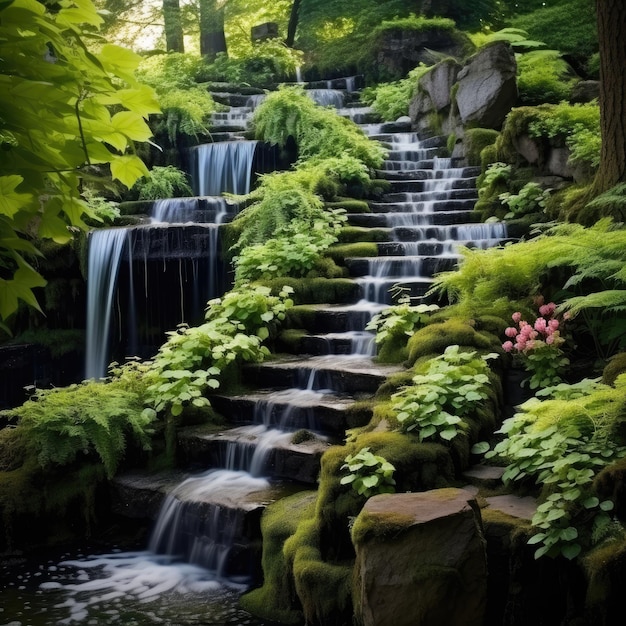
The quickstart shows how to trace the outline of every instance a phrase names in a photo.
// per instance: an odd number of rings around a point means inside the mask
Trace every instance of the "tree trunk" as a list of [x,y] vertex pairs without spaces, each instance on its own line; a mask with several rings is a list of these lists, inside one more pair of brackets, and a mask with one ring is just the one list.
[[626,74],[623,70],[626,66],[626,6],[623,0],[596,0],[598,35],[600,54],[600,94],[601,136],[602,141],[600,165],[593,186],[594,195],[600,194],[621,182],[626,182]]
[[216,0],[199,0],[200,34],[200,51],[202,55],[206,57],[208,61],[213,61],[220,52],[227,53],[227,48],[224,27],[224,8],[218,8]]
[[301,4],[301,0],[294,0],[292,4],[288,25],[287,32],[287,37],[285,42],[288,47],[293,48],[298,24],[299,16],[299,9]]
[[167,51],[180,52],[184,52],[184,46],[183,33],[179,0],[163,0],[163,14],[166,43],[166,47]]

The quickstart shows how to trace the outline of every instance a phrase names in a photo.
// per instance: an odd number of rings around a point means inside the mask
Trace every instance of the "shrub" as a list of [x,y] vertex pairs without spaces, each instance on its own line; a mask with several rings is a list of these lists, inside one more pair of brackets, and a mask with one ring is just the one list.
[[534,105],[544,103],[558,103],[569,98],[573,84],[573,77],[568,73],[572,72],[557,50],[538,50],[519,55],[517,59],[519,100],[526,105]]
[[598,383],[586,385],[588,392],[574,400],[553,399],[541,401],[534,398],[521,405],[520,412],[504,422],[499,432],[506,437],[485,455],[489,458],[497,457],[509,463],[502,478],[506,482],[534,481],[541,489],[541,502],[531,522],[537,531],[528,542],[534,545],[539,544],[534,557],[562,555],[569,559],[575,558],[583,548],[591,548],[594,537],[603,537],[612,522],[609,513],[613,507],[613,502],[606,500],[601,502],[594,490],[593,481],[598,472],[618,459],[626,456],[626,449],[621,432],[626,399],[626,375],[620,375],[612,387]]
[[350,473],[341,478],[340,484],[344,485],[349,484],[358,495],[368,498],[374,495],[384,493],[393,493],[395,482],[393,478],[395,467],[381,456],[372,454],[369,447],[364,447],[356,453],[345,458],[345,462],[340,469]]
[[470,416],[478,404],[488,398],[489,376],[488,360],[499,357],[495,352],[479,357],[476,352],[465,352],[460,350],[458,345],[449,345],[443,354],[430,360],[424,374],[419,374],[413,377],[413,384],[392,395],[394,411],[403,431],[408,432],[415,429],[421,441],[432,438],[448,441],[457,436],[463,418]]
[[139,200],[152,200],[186,196],[192,196],[192,191],[189,185],[186,173],[173,166],[170,165],[166,166],[156,166],[151,169],[148,176],[140,179],[132,189],[138,193]]

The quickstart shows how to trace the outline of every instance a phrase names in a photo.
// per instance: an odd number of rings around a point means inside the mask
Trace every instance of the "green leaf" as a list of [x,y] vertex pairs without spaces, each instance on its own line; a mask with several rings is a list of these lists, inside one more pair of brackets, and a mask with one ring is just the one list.
[[580,553],[582,549],[580,544],[576,543],[574,544],[570,544],[562,547],[561,552],[569,561],[577,557]]
[[141,177],[149,175],[148,169],[139,157],[132,155],[116,156],[111,162],[111,171],[113,179],[117,179],[129,188]]
[[484,441],[483,442],[479,442],[473,445],[470,451],[474,454],[483,454],[489,450],[490,449],[490,445],[488,442]]
[[12,218],[17,212],[26,207],[34,200],[33,196],[29,193],[19,193],[15,191],[16,187],[24,181],[23,177],[18,175],[11,175],[7,176],[0,176],[0,213]]
[[7,319],[11,314],[17,310],[18,304],[18,300],[22,300],[39,311],[41,310],[32,290],[33,288],[45,286],[46,282],[41,275],[36,272],[31,266],[18,256],[16,256],[18,267],[11,280],[0,279],[0,318]]
[[152,137],[152,131],[141,115],[131,111],[122,111],[115,114],[111,119],[111,124],[115,130],[132,140],[137,141],[146,141]]

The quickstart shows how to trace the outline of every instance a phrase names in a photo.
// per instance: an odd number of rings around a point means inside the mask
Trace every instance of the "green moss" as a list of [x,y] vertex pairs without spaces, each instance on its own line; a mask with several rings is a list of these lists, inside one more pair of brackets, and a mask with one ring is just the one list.
[[338,201],[325,203],[327,208],[336,209],[344,209],[348,214],[361,213],[369,213],[372,211],[366,201],[349,198],[345,198]]
[[381,242],[388,241],[390,237],[390,233],[388,229],[376,228],[371,228],[348,226],[344,226],[341,230],[338,237],[339,243],[370,242]]
[[358,295],[358,285],[352,280],[345,278],[297,278],[283,277],[265,281],[259,281],[258,284],[266,285],[272,289],[272,293],[278,293],[285,285],[293,288],[292,298],[296,304],[346,303],[354,301]]
[[351,535],[353,543],[357,547],[373,539],[378,539],[389,540],[398,537],[413,521],[413,517],[408,515],[403,515],[399,513],[389,513],[382,515],[378,514],[374,515],[363,510],[356,519],[351,531]]
[[150,215],[154,202],[153,200],[138,200],[136,201],[129,201],[121,202],[118,206],[121,216]]
[[388,340],[381,344],[379,346],[376,358],[377,362],[381,363],[396,364],[402,363],[406,361],[408,357],[408,335],[404,335],[402,336],[391,336]]
[[378,254],[378,248],[375,242],[356,242],[355,243],[332,246],[324,253],[338,263],[344,264],[346,258],[353,257],[376,257]]
[[610,358],[602,373],[602,381],[607,384],[613,385],[617,377],[626,371],[626,352],[620,352]]
[[301,605],[297,597],[293,575],[293,555],[287,556],[286,544],[294,534],[303,520],[311,519],[315,508],[316,492],[305,491],[281,499],[266,508],[261,519],[261,528],[263,539],[262,565],[264,578],[262,586],[242,596],[240,603],[244,609],[261,618],[284,624],[297,624],[302,622]]
[[467,162],[471,166],[478,166],[482,164],[482,160],[481,156],[484,149],[494,145],[499,134],[496,130],[480,128],[467,129],[463,140]]
[[433,323],[417,331],[409,340],[408,346],[409,352],[408,365],[412,366],[418,358],[430,354],[435,355],[442,354],[448,345],[456,345],[481,350],[491,351],[501,349],[501,340],[496,336],[484,331],[477,331],[470,321],[460,318],[452,318],[441,323]]
[[301,342],[307,335],[306,331],[298,328],[292,328],[290,329],[285,329],[281,331],[277,340],[277,347],[279,351],[288,353],[297,354],[301,351]]
[[622,614],[622,603],[621,599],[626,581],[626,537],[619,540],[607,541],[586,556],[583,563],[588,579],[586,598],[586,605],[587,613],[592,619],[592,623],[603,624],[611,623],[617,615]]

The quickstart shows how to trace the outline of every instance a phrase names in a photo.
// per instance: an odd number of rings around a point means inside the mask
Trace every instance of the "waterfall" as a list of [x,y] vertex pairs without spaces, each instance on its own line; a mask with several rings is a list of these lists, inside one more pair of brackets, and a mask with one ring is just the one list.
[[104,229],[92,231],[89,236],[88,262],[87,301],[86,358],[85,377],[98,379],[106,376],[108,363],[108,350],[112,309],[121,258],[128,241],[128,229]]
[[196,194],[202,196],[218,196],[224,192],[240,195],[246,195],[250,190],[253,158],[258,142],[252,141],[236,140],[199,145],[191,150],[192,170],[192,185]]
[[344,100],[344,95],[342,91],[330,89],[307,89],[304,93],[317,104],[321,106],[327,106],[339,109],[343,108]]

